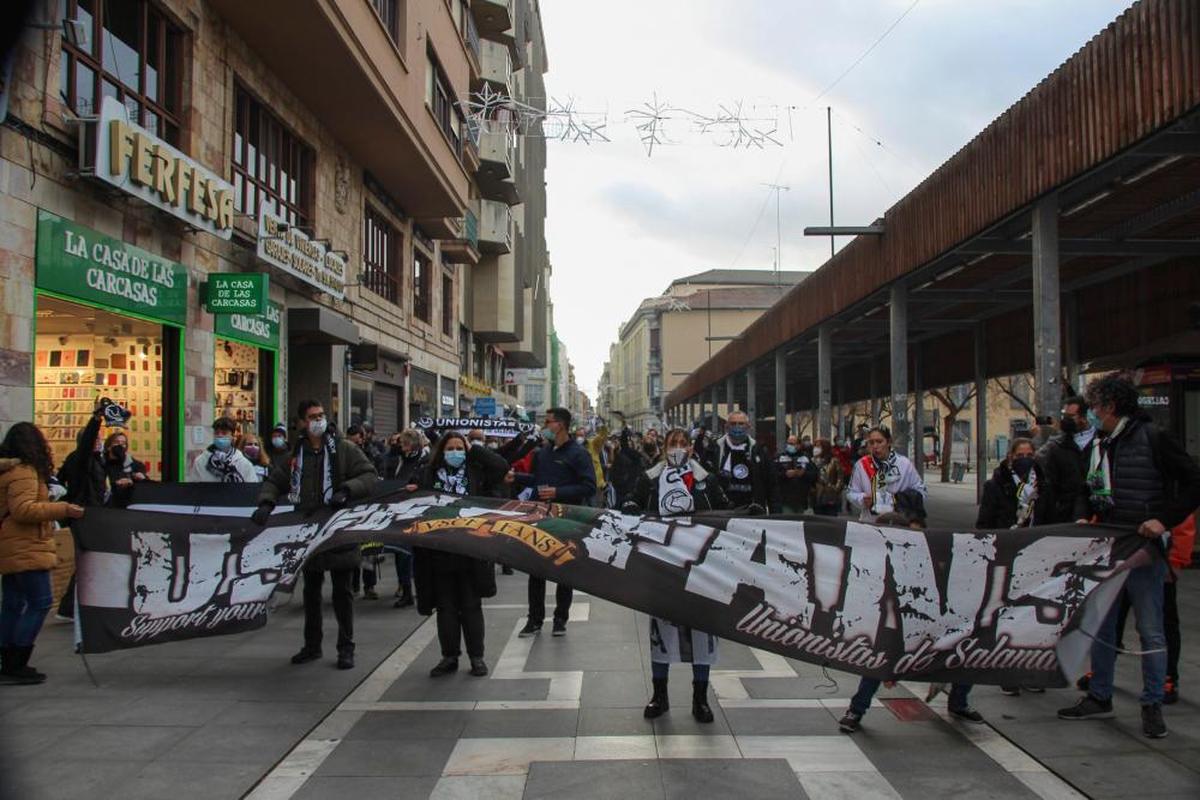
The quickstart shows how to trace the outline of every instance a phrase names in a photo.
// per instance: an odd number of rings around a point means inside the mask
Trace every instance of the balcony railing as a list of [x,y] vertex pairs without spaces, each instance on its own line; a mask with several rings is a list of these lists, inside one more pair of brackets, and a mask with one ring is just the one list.
[[465,212],[463,219],[463,238],[477,249],[479,241],[479,222],[477,217],[473,211],[469,209]]
[[464,16],[464,33],[466,42],[469,48],[478,62],[481,58],[481,49],[479,33],[474,18],[470,15]]

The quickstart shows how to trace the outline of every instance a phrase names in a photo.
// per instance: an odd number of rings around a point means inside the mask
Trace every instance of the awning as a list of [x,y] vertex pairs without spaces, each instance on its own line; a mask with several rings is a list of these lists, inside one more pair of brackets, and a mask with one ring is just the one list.
[[356,344],[360,341],[359,330],[355,324],[342,315],[323,307],[288,308],[288,343],[341,345],[346,344]]

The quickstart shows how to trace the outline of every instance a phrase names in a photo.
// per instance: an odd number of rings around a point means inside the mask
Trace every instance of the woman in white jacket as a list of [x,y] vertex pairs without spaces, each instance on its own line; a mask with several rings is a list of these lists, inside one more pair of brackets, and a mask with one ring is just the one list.
[[851,504],[859,509],[859,520],[866,522],[873,521],[877,516],[897,510],[897,497],[903,493],[909,496],[914,493],[920,496],[922,509],[927,489],[911,461],[905,456],[893,451],[891,431],[878,425],[868,431],[866,442],[869,453],[855,463],[847,492],[847,496]]

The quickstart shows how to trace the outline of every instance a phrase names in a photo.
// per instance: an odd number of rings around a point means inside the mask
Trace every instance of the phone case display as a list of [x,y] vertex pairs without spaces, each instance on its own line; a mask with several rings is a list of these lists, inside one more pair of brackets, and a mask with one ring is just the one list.
[[256,431],[258,427],[257,415],[259,348],[228,340],[216,339],[214,389],[217,412],[237,421],[241,431]]
[[155,478],[162,476],[163,401],[162,350],[161,340],[144,336],[40,335],[36,339],[34,404],[36,422],[52,446],[56,467],[76,448],[76,436],[87,423],[101,397],[108,397],[133,413],[126,429],[101,427],[101,438],[122,429],[129,439],[129,454],[147,464],[148,477]]

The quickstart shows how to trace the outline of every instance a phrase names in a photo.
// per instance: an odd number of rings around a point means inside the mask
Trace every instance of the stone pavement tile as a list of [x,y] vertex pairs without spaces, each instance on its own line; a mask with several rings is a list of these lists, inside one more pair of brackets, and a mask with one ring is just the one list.
[[723,711],[732,732],[737,735],[768,735],[772,736],[827,735],[836,730],[836,717],[825,709],[728,708]]
[[381,698],[388,701],[526,700],[545,700],[549,689],[549,679],[509,679],[479,678],[468,675],[469,662],[463,659],[458,673],[434,679],[428,676],[428,669],[419,670],[415,665],[390,687]]
[[398,776],[376,777],[314,777],[307,780],[293,797],[296,800],[329,800],[334,797],[346,800],[423,800],[430,797],[437,782],[434,777],[402,777]]
[[24,723],[19,725],[15,724],[0,724],[0,775],[3,771],[4,765],[7,761],[13,761],[42,752],[51,751],[56,742],[80,729],[79,725]]
[[963,768],[951,759],[946,759],[939,769],[932,771],[925,769],[919,771],[909,770],[894,774],[885,773],[886,778],[903,798],[971,798],[975,800],[1037,800],[1037,795],[1009,773],[997,770],[993,773],[985,773],[969,768]]
[[221,707],[219,712],[207,724],[214,726],[268,725],[277,726],[294,726],[299,730],[308,730],[330,712],[330,703],[320,702],[289,702],[242,700],[231,702]]
[[342,741],[324,761],[315,773],[316,777],[348,776],[354,777],[407,776],[411,777],[438,776],[442,774],[443,766],[455,746],[455,740],[447,738],[441,739],[427,739],[366,741],[362,740]]
[[654,723],[643,718],[641,708],[594,708],[585,706],[580,709],[577,736],[586,736],[652,735],[654,731]]
[[28,723],[85,725],[92,724],[101,724],[126,708],[140,697],[103,691],[100,696],[76,698],[45,696],[0,715],[0,727],[17,726]]
[[1191,793],[1193,797],[1200,796],[1200,774],[1174,760],[1163,758],[1160,754],[1144,751],[1140,753],[1120,754],[1106,754],[1088,757],[1055,757],[1041,759],[1046,766],[1090,796],[1103,797],[1125,795],[1139,795],[1148,798],[1158,793]]
[[688,758],[741,758],[741,752],[734,737],[730,735],[713,735],[709,736],[668,734],[656,734],[656,744],[660,759],[675,758],[679,759]]
[[808,796],[822,800],[901,800],[900,795],[880,773],[873,771],[867,772],[809,772],[796,775]]
[[743,644],[722,640],[718,646],[718,662],[712,669],[717,670],[738,670],[753,671],[762,669],[761,665],[751,648]]
[[1166,752],[1163,755],[1195,771],[1200,772],[1200,749],[1186,749]]
[[997,724],[998,729],[1018,746],[1040,758],[1063,756],[1093,756],[1108,753],[1147,752],[1146,739],[1140,735],[1140,728],[1136,735],[1113,724],[1113,720],[1076,722],[1053,719],[1019,724],[1004,722]]
[[578,724],[578,710],[511,710],[477,711],[469,714],[461,738],[467,739],[508,737],[519,738],[569,737],[576,735]]
[[586,623],[581,623],[577,630],[571,632],[579,639],[583,639],[589,642],[628,642],[635,639],[639,634],[646,635],[646,630],[635,627],[631,622],[599,622],[591,620]]
[[837,734],[820,736],[736,736],[737,744],[743,756],[749,759],[773,758],[786,760],[794,772],[870,771],[875,768],[850,737]]
[[532,761],[571,761],[574,754],[574,737],[569,737],[539,738],[459,739],[442,771],[443,775],[519,775],[528,773]]
[[188,735],[161,756],[161,760],[173,762],[260,764],[265,768],[279,760],[303,736],[303,732],[292,728],[263,725],[257,726],[245,725],[241,726],[210,726],[190,730]]
[[110,794],[109,790],[143,768],[148,762],[122,759],[105,761],[78,761],[55,757],[25,760],[10,770],[5,770],[0,787],[5,796],[22,800],[94,800],[98,797],[121,797],[116,794]]
[[526,785],[526,775],[502,775],[500,776],[444,776],[440,778],[429,796],[429,800],[479,800],[484,797],[488,800],[522,800]]
[[640,670],[622,670],[620,671],[585,671],[580,702],[584,707],[643,708],[649,698],[646,675]]
[[[1007,774],[997,763],[956,731],[927,728],[920,735],[908,734],[908,727],[897,727],[885,733],[874,731],[864,725],[863,730],[850,737],[875,767],[894,783],[893,776],[898,773],[907,773],[937,775],[953,765],[953,771],[986,776]],[[911,726],[915,723],[898,723]]]
[[134,703],[109,717],[106,722],[116,725],[175,726],[198,727],[204,725],[234,705],[232,701],[180,701],[170,702],[142,702]]
[[747,761],[721,759],[711,760],[664,761],[659,764],[667,799],[692,800],[704,800],[708,798],[723,800],[733,797],[762,798],[804,798],[808,796],[785,761],[776,759]]
[[627,670],[641,662],[640,644],[633,642],[604,642],[588,641],[586,637],[586,626],[580,626],[576,636],[556,639],[542,635],[535,642],[525,666],[526,671],[556,671],[584,669],[594,671]]
[[152,761],[166,753],[196,730],[192,727],[91,725],[77,730],[58,740],[51,752],[56,756],[75,761],[136,760]]
[[[844,680],[840,675],[836,678],[837,688],[829,687],[829,680],[818,674],[811,676],[802,676],[791,678],[763,678],[749,677],[742,680],[749,697],[761,699],[813,698],[828,699],[852,696],[857,688],[857,677],[847,675]],[[888,696],[881,694],[876,696]]]
[[231,763],[172,763],[157,761],[148,764],[127,779],[116,784],[111,789],[111,796],[125,800],[161,800],[168,797],[172,800],[210,800],[214,798],[237,798],[246,793],[260,778],[264,770],[260,765]]
[[456,711],[400,711],[396,712],[366,712],[343,739],[377,740],[443,738],[457,739],[461,736],[469,716],[468,712]]
[[731,731],[724,714],[710,696],[710,704],[714,714],[714,721],[710,723],[700,723],[691,716],[691,697],[690,688],[686,697],[677,698],[672,695],[670,699],[671,708],[668,712],[652,721],[655,733],[665,735],[685,735],[712,736],[729,735]]
[[654,735],[634,735],[632,736],[598,736],[580,737],[576,738],[575,760],[596,760],[651,759],[657,758],[657,747]]
[[561,800],[566,797],[575,800],[648,800],[666,797],[659,762],[649,761],[621,761],[550,763],[542,762],[531,764],[524,794],[524,800]]

